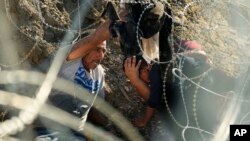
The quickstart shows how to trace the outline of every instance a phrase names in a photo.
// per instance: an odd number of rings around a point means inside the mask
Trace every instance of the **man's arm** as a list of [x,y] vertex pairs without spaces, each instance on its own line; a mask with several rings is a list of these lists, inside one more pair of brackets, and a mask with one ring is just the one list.
[[140,60],[136,66],[136,58],[134,57],[129,57],[131,58],[127,58],[124,64],[125,73],[127,77],[128,77],[131,83],[136,89],[136,90],[145,101],[147,101],[149,97],[150,91],[149,86],[139,78],[139,74],[138,70],[140,65]]
[[111,21],[107,20],[102,24],[92,33],[88,36],[78,41],[73,47],[73,49],[69,54],[66,59],[67,61],[72,60],[83,57],[84,56],[92,49],[103,42],[103,41],[107,40],[110,36],[109,29],[110,22]]

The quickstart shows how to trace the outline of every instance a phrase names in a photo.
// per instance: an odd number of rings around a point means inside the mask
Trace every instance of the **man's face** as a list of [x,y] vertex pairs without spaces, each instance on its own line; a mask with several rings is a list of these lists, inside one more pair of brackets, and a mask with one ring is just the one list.
[[91,70],[89,69],[94,69],[98,66],[97,65],[101,63],[101,62],[104,58],[104,56],[106,52],[106,41],[104,41],[95,48],[90,51],[85,57],[84,59],[83,57],[83,64],[85,65],[86,69]]

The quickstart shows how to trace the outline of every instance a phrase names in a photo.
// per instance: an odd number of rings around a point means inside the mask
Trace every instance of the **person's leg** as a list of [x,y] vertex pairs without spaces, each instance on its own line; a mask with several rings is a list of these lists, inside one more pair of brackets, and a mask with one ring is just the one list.
[[133,122],[132,120],[133,125],[137,127],[145,127],[152,118],[154,114],[154,108],[152,108],[148,106],[147,105],[146,110],[144,116],[134,120]]

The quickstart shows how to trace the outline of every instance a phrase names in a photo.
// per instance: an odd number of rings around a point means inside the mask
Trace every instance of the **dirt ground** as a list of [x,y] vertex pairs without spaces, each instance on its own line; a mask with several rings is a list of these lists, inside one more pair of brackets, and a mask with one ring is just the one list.
[[[173,30],[173,37],[177,37],[183,39],[196,40],[201,44],[202,44],[209,58],[213,63],[213,67],[226,71],[229,76],[237,76],[248,69],[239,63],[242,62],[247,62],[250,53],[247,48],[250,38],[248,34],[250,29],[244,26],[249,18],[250,12],[249,8],[245,5],[239,2],[230,4],[224,3],[223,0],[220,0],[215,3],[211,1],[207,1],[195,2],[191,0],[182,0],[177,2],[173,0],[167,0],[166,3],[172,10],[172,17],[174,21]],[[79,32],[83,32],[88,29],[97,27],[100,23],[101,19],[100,17],[107,1],[97,0],[93,3],[86,1],[81,4],[76,0],[69,1],[65,0],[50,1],[50,0],[35,1],[27,0],[16,0],[4,1],[4,0],[0,2],[1,6],[1,11],[5,14],[5,18],[9,21],[15,32],[13,39],[20,47],[19,51],[17,52],[23,60],[19,64],[28,60],[31,65],[36,65],[49,56],[54,54],[60,45],[64,35],[67,33],[77,36]],[[80,26],[81,30],[77,29],[68,30],[71,26],[75,15],[79,17],[83,16],[86,14],[83,24]],[[91,7],[89,12],[80,12],[80,10],[90,5]],[[238,22],[234,22],[236,16]],[[118,6],[118,2],[114,3]],[[243,29],[237,27],[242,27],[243,25]],[[62,43],[68,45],[69,43]]]

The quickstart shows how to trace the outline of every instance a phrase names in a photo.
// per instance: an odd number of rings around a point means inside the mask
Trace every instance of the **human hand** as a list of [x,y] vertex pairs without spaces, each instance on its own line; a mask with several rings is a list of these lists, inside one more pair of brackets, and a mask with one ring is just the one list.
[[130,80],[131,82],[134,78],[135,79],[139,78],[139,69],[141,62],[140,60],[136,66],[136,60],[135,56],[132,57],[130,57],[125,60],[124,66],[124,70],[126,75]]

